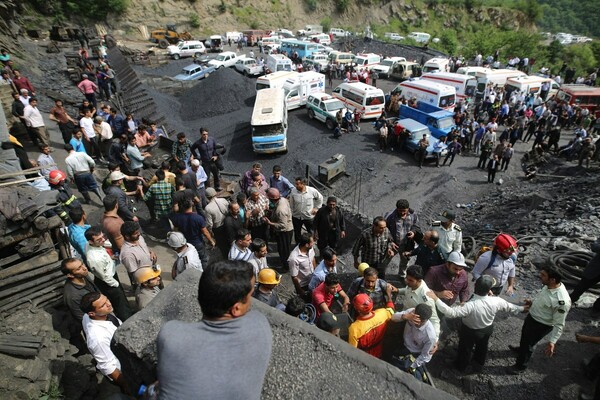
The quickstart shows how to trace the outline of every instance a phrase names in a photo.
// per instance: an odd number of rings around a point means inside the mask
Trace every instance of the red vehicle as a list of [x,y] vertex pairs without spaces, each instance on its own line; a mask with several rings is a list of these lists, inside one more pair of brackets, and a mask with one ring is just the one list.
[[571,105],[589,109],[591,113],[597,117],[600,117],[600,87],[595,87],[584,85],[562,85],[557,94],[557,99],[565,102]]
[[246,37],[247,37],[247,45],[250,46],[255,46],[261,38],[269,35],[270,31],[260,30],[246,30],[241,33]]

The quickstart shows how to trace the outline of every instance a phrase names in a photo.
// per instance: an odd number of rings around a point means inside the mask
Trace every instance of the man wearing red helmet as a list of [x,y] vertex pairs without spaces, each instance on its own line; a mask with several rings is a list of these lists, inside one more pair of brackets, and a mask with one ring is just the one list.
[[81,204],[66,182],[67,175],[63,172],[59,170],[52,170],[49,174],[48,179],[51,189],[59,192],[57,199],[61,206],[55,208],[54,210],[66,224],[70,223],[69,211],[76,208],[82,208]]
[[490,289],[494,295],[498,296],[506,283],[506,294],[511,296],[514,292],[515,276],[515,264],[512,256],[516,253],[518,247],[516,239],[510,235],[503,233],[497,236],[494,240],[494,245],[493,249],[482,254],[478,259],[472,272],[474,281],[483,275],[490,275],[495,279],[496,285]]
[[390,308],[381,308],[373,311],[373,302],[367,293],[362,293],[355,296],[353,300],[353,305],[358,315],[355,322],[350,325],[348,329],[348,340],[349,344],[366,352],[377,358],[381,358],[383,347],[383,340],[387,326],[387,322],[391,319],[394,310]]

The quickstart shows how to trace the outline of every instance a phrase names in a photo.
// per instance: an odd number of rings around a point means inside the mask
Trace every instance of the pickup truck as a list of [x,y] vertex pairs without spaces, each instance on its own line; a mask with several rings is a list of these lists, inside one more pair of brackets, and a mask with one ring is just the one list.
[[400,62],[404,62],[407,60],[403,57],[392,57],[383,60],[377,65],[370,70],[378,73],[379,77],[383,78],[384,77],[389,77],[390,72],[393,68],[395,64]]
[[246,76],[258,76],[264,74],[264,67],[257,64],[256,60],[252,58],[239,58],[234,65],[235,69]]
[[428,127],[418,122],[411,119],[388,118],[387,123],[395,128],[397,124],[403,129],[408,136],[404,142],[404,148],[409,152],[413,154],[417,157],[417,153],[419,149],[419,142],[425,134],[429,142],[429,145],[426,150],[425,159],[434,159],[438,157],[438,152],[440,157],[442,157],[446,155],[448,151],[445,143],[440,142],[440,140],[431,136],[431,133]]
[[208,61],[208,65],[219,69],[223,67],[230,67],[234,66],[237,61],[242,57],[238,55],[234,52],[223,52],[218,55],[215,59]]
[[409,118],[427,126],[431,132],[432,136],[438,139],[443,136],[447,137],[450,132],[455,128],[454,114],[441,108],[418,101],[416,109],[405,105],[401,105],[399,113],[399,118]]

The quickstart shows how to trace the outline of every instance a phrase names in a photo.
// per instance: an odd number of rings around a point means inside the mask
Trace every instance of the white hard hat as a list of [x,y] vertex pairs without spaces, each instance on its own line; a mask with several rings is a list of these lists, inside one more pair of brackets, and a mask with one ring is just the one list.
[[181,232],[168,232],[167,237],[168,245],[173,248],[178,248],[183,246],[188,243],[187,242],[184,236]]

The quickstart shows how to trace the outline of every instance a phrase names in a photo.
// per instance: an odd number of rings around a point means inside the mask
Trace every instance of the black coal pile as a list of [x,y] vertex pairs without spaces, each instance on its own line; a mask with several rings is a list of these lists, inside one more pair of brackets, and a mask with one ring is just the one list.
[[168,76],[173,77],[181,72],[183,68],[193,63],[192,59],[188,58],[186,59],[174,60],[170,60],[169,62],[155,67],[151,67],[142,65],[136,65],[132,64],[133,69],[137,72],[140,73],[140,72],[145,74],[159,76]]
[[247,78],[236,72],[230,68],[222,68],[208,78],[201,81],[193,87],[182,93],[180,97],[181,105],[180,117],[183,121],[193,120],[231,113],[240,110],[243,105],[252,103],[255,96],[255,81]]
[[426,61],[427,60],[434,57],[447,57],[445,53],[432,49],[423,47],[400,44],[389,43],[378,40],[374,40],[366,41],[362,38],[350,38],[339,41],[335,47],[345,51],[350,51],[354,53],[376,53],[387,57],[398,56],[404,57],[408,60],[416,60],[418,63],[424,55]]

